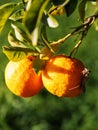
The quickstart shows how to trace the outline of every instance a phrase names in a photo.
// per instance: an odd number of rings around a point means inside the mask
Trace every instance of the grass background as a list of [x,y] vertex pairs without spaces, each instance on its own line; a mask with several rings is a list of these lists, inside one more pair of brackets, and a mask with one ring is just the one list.
[[[44,89],[37,95],[31,98],[26,99],[18,97],[12,94],[7,88],[4,81],[4,70],[8,60],[4,54],[2,52],[2,46],[8,44],[7,38],[7,34],[10,28],[9,22],[8,22],[2,33],[0,35],[0,89],[0,130],[97,130],[98,128],[98,72],[97,74],[98,68],[98,33],[95,29],[94,26],[92,26],[84,40],[78,51],[74,57],[78,58],[83,61],[87,68],[89,68],[91,71],[89,79],[87,82],[86,87],[86,93],[79,96],[75,98],[69,99],[71,98],[59,98],[50,94]],[[72,31],[72,27],[74,27],[80,24],[78,20],[77,21],[78,15],[77,10],[68,18],[67,19],[66,15],[63,15],[59,18],[58,18],[60,25],[58,28],[54,29],[48,29],[48,35],[50,40],[57,40]],[[69,39],[59,48],[58,53],[62,53],[69,54],[70,51],[76,43],[76,42],[73,37]],[[0,1],[0,5],[7,2],[9,2],[12,0],[3,0],[5,1]]]

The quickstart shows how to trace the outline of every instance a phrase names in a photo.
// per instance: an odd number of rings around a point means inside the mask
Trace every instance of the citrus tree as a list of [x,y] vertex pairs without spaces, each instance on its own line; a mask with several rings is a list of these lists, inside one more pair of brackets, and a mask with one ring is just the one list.
[[[86,90],[85,84],[89,76],[91,70],[87,69],[89,68],[83,61],[85,61],[85,57],[83,54],[81,58],[82,60],[78,59],[82,45],[84,45],[87,34],[91,31],[93,25],[94,32],[97,33],[98,27],[97,19],[98,17],[98,4],[97,0],[37,0],[22,0],[14,2],[9,2],[1,3],[0,10],[0,41],[2,42],[0,46],[0,56],[1,62],[0,66],[2,69],[0,75],[0,82],[1,86],[7,86],[11,92],[18,96],[25,97],[31,97],[41,92],[41,98],[45,97],[44,87],[52,94],[58,96],[53,100],[57,101],[56,100],[61,97],[74,97],[78,96]],[[42,122],[43,126],[47,129],[55,129],[52,126],[52,122],[47,118],[46,122]],[[72,129],[69,123],[66,127],[63,123],[61,129]],[[41,115],[39,110],[39,116],[45,119],[45,115],[46,114]],[[77,121],[79,118],[79,124],[82,119],[78,117],[75,118]],[[92,127],[84,126],[84,129],[90,128]],[[76,123],[74,119],[75,113],[73,118],[73,124]],[[81,112],[86,108],[80,108]],[[62,114],[62,122],[65,120]],[[47,121],[49,121],[51,125],[47,124]],[[43,102],[40,98],[40,104]],[[11,115],[9,111],[8,116]],[[27,108],[23,111],[26,112]],[[6,38],[2,38],[3,35]],[[76,130],[76,127],[72,128]],[[79,101],[77,99],[78,103],[79,105]],[[35,125],[35,130],[37,127]],[[65,105],[61,105],[62,107]],[[46,115],[49,116],[47,113]],[[53,116],[50,117],[53,118]]]
[[[82,43],[83,40],[89,30],[91,26],[96,20],[98,16],[97,11],[97,7],[95,7],[93,15],[87,16],[86,11],[86,4],[89,2],[95,2],[91,4],[93,4],[97,5],[96,1],[84,1],[79,2],[79,6],[77,0],[74,1],[70,0],[55,1],[55,0],[51,1],[47,0],[43,1],[43,0],[38,1],[34,0],[32,1],[24,0],[16,3],[12,2],[8,3],[2,5],[0,9],[0,20],[1,18],[0,26],[0,30],[1,34],[6,23],[10,20],[10,24],[11,28],[10,28],[7,36],[8,38],[9,46],[5,45],[2,47],[3,51],[3,52],[7,57],[10,61],[11,60],[18,63],[15,64],[20,64],[16,61],[19,61],[26,57],[31,55],[35,57],[34,63],[34,70],[35,68],[38,73],[38,71],[43,69],[43,66],[45,66],[46,61],[52,57],[52,56],[57,55],[57,51],[59,50],[60,45],[64,43],[66,40],[74,35],[78,35],[78,39],[75,45],[71,51],[69,51],[68,57],[72,58],[72,57]],[[55,28],[59,26],[59,22],[60,21],[56,20],[56,16],[60,17],[60,15],[66,15],[68,18],[74,12],[77,7],[78,6],[79,15],[79,19],[81,22],[81,24],[75,27],[73,27],[73,30],[69,33],[56,41],[50,41],[47,32],[47,28]],[[8,87],[9,89],[12,83],[15,86],[15,85],[11,82],[13,81],[16,85],[18,83],[16,82],[18,74],[16,71],[17,68],[12,72],[15,73],[15,77],[12,73],[11,75],[11,70],[14,65],[10,65],[5,73],[5,80]],[[86,78],[87,80],[88,74],[88,70],[84,75],[84,80],[81,76],[82,81],[81,82],[84,82]],[[16,92],[17,94],[16,89],[19,89],[19,87],[18,88],[11,90]],[[76,84],[76,86],[82,86],[80,82],[80,84]],[[21,70],[22,71],[21,67],[18,69],[20,69],[19,74]],[[24,76],[28,74],[24,74],[25,72],[22,75]],[[23,82],[28,82],[24,80]],[[77,68],[76,66],[76,70],[77,72]],[[19,82],[18,84],[17,86],[19,86]],[[24,86],[23,89],[25,89]]]

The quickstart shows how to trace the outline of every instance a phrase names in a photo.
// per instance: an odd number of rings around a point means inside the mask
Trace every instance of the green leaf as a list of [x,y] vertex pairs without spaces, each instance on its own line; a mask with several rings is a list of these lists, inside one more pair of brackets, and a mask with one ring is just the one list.
[[10,20],[17,21],[23,19],[25,13],[24,9],[21,9],[12,14],[9,18]]
[[30,7],[27,11],[23,20],[24,23],[30,33],[32,33],[35,28],[38,27],[41,21],[42,15],[45,8],[49,1],[50,0],[40,0],[36,1],[38,0],[33,0],[31,3]]
[[59,25],[57,21],[52,15],[48,15],[47,22],[49,27],[54,28],[58,27],[58,25]]
[[5,24],[7,20],[15,8],[17,4],[13,3],[6,3],[8,4],[1,5],[0,8],[0,33],[4,27]]
[[32,49],[30,48],[14,47],[11,47],[3,46],[3,52],[7,57],[8,59],[14,61],[18,61],[26,57],[26,56],[30,56],[31,55],[36,56],[40,54],[36,52]]
[[8,34],[8,40],[10,45],[14,47],[27,47],[25,45],[18,40],[15,36],[14,32],[12,31],[11,30]]
[[46,25],[52,28],[55,28],[59,26],[59,24],[57,20],[50,14],[47,14],[47,13],[43,15],[42,22]]
[[94,21],[94,26],[97,32],[98,30],[98,19],[96,19],[95,23]]
[[83,22],[84,21],[85,15],[85,9],[87,0],[82,0],[79,5],[79,12],[80,18]]
[[[41,36],[43,43],[48,43],[49,43],[49,42],[46,29],[46,25],[43,25],[41,28]],[[47,46],[48,48],[47,44],[45,44]]]
[[39,28],[37,27],[33,30],[32,35],[32,40],[31,38],[33,46],[36,46],[37,44],[38,38],[38,34]]
[[11,24],[13,29],[14,29],[16,38],[17,39],[21,42],[24,43],[28,43],[26,44],[27,46],[29,42],[30,45],[31,43],[31,37],[30,37],[28,32],[24,26],[22,26],[24,25],[18,22],[17,23]]
[[69,16],[73,13],[76,8],[78,1],[79,0],[70,0],[70,1],[65,7],[66,12],[67,16]]
[[66,1],[64,0],[52,0],[54,5],[59,5],[63,3],[64,2]]

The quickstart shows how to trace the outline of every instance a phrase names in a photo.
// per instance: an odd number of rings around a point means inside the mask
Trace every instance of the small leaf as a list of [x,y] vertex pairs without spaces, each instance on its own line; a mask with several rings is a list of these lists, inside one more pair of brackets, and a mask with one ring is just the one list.
[[43,15],[42,22],[46,25],[52,28],[54,28],[58,27],[59,24],[57,20],[51,15],[46,13],[46,14]]
[[22,30],[20,28],[13,24],[11,24],[13,29],[14,29],[16,38],[20,41],[23,42],[25,40],[23,35],[24,35]]
[[59,24],[58,23],[56,19],[51,15],[49,15],[47,19],[48,26],[52,28],[54,28],[58,27]]
[[15,36],[14,32],[12,31],[11,30],[8,34],[8,40],[10,45],[14,47],[27,47],[19,41]]
[[50,0],[42,0],[36,1],[38,0],[33,0],[31,3],[30,7],[27,11],[23,20],[24,23],[30,33],[32,33],[35,28],[38,27],[41,21],[42,15],[45,8],[49,1]]
[[29,9],[31,5],[32,0],[29,0],[26,5],[26,10],[30,10]]
[[35,46],[37,45],[38,37],[38,32],[39,28],[37,27],[33,30],[32,35],[32,45]]
[[25,13],[24,9],[21,9],[17,11],[12,14],[9,18],[10,20],[17,21],[23,19]]
[[16,4],[14,3],[9,3],[5,4],[1,6],[0,7],[0,33],[4,27],[5,24],[7,20],[11,14],[14,10],[16,6]]
[[13,29],[14,29],[16,38],[21,42],[23,43],[27,43],[28,46],[28,43],[31,44],[31,38],[28,33],[24,26],[22,26],[24,25],[18,22],[17,23],[11,24]]
[[80,18],[83,22],[84,21],[85,15],[85,9],[87,0],[82,0],[79,5],[79,12]]
[[7,57],[8,59],[14,61],[18,61],[26,57],[27,56],[34,55],[32,56],[37,56],[40,54],[36,52],[32,49],[30,48],[14,47],[11,47],[3,46],[3,52]]
[[65,7],[66,12],[67,16],[69,16],[73,13],[76,8],[78,1],[79,0],[70,0],[70,2],[68,2],[68,3]]

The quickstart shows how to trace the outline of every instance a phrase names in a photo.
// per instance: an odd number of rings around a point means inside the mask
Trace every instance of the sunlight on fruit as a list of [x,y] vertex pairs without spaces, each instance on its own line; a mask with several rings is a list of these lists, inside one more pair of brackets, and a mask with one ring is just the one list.
[[19,96],[26,97],[30,97],[37,94],[41,90],[43,85],[42,82],[41,77],[41,73],[40,73],[37,75],[35,71],[32,67],[33,62],[31,61],[33,60],[32,57],[28,57],[24,59],[17,62],[10,61],[7,65],[5,71],[5,80],[6,84],[10,91]]
[[73,97],[77,96],[83,92],[83,88],[88,77],[89,71],[86,69],[85,68],[84,64],[79,60],[74,58],[70,58],[64,55],[56,55],[58,56],[54,56],[48,60],[44,69],[43,68],[42,76],[42,80],[45,87],[49,92],[60,97]]

